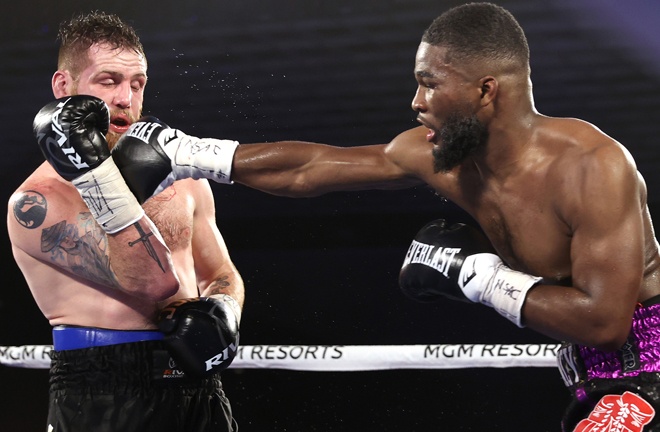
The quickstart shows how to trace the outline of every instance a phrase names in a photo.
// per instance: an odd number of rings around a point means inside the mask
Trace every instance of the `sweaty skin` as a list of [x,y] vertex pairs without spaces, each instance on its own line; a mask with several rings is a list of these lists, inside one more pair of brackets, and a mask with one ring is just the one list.
[[[608,350],[618,349],[628,336],[635,305],[660,293],[660,258],[647,205],[646,186],[631,156],[623,146],[589,123],[572,118],[552,118],[539,114],[534,107],[529,71],[491,68],[476,68],[451,63],[445,48],[421,42],[416,56],[415,71],[418,87],[412,105],[422,126],[401,133],[388,144],[344,148],[320,144],[291,141],[241,145],[236,152],[232,175],[234,181],[270,193],[294,197],[319,195],[330,191],[403,188],[425,183],[467,211],[482,227],[500,256],[511,268],[544,278],[544,282],[530,290],[523,308],[523,324],[553,338]],[[448,172],[435,172],[432,152],[443,145],[439,137],[442,126],[449,114],[458,110],[477,117],[488,129],[488,139],[484,149],[470,156]]]
[[[159,309],[175,299],[227,293],[243,305],[243,282],[231,260],[223,239],[215,223],[215,206],[208,181],[183,180],[143,204],[147,217],[115,234],[105,234],[94,221],[75,187],[62,179],[46,161],[17,189],[10,199],[7,223],[14,256],[40,309],[53,326],[61,324],[129,330],[156,328],[155,319]],[[111,110],[111,122],[108,142],[111,147],[123,132],[140,117],[147,78],[147,64],[143,56],[131,50],[114,49],[106,45],[95,44],[89,49],[87,65],[77,77],[65,69],[56,71],[51,82],[55,98],[78,94],[89,94],[103,99]]]

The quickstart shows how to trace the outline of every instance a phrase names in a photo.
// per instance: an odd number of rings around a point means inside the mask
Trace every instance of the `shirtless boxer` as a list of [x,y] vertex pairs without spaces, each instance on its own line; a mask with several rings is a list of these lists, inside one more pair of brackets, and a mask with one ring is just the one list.
[[[438,220],[422,230],[412,245],[401,272],[401,285],[406,293],[423,301],[447,297],[479,302],[490,306],[515,323],[566,343],[559,356],[561,373],[574,398],[562,422],[564,430],[587,430],[615,419],[629,430],[659,430],[660,386],[660,257],[647,204],[647,188],[629,152],[618,142],[587,122],[571,118],[554,118],[539,114],[534,105],[530,75],[529,48],[523,31],[510,12],[487,2],[455,7],[434,20],[424,34],[416,55],[414,73],[418,86],[412,105],[422,126],[401,133],[388,144],[344,148],[312,143],[288,142],[240,145],[233,158],[232,180],[269,193],[293,197],[316,196],[330,191],[403,188],[425,183],[469,213],[478,222],[487,239],[479,239],[481,233],[463,225]],[[432,260],[413,267],[417,244],[440,253],[445,261],[433,272],[422,271]],[[172,163],[172,173],[164,182],[188,177]],[[156,150],[166,142],[151,143]]]
[[[140,117],[147,78],[147,63],[141,42],[132,28],[113,15],[93,11],[61,24],[59,36],[61,43],[57,69],[52,78],[52,88],[56,101],[45,106],[34,119],[35,134],[47,160],[29,176],[10,198],[7,223],[14,256],[41,311],[53,327],[54,348],[50,379],[49,431],[236,431],[230,405],[223,391],[218,371],[227,366],[236,348],[240,314],[244,296],[242,279],[230,258],[224,241],[215,223],[215,205],[208,181],[185,180],[167,188],[142,207],[127,187],[108,152],[123,133]],[[207,349],[219,355],[209,358]]]

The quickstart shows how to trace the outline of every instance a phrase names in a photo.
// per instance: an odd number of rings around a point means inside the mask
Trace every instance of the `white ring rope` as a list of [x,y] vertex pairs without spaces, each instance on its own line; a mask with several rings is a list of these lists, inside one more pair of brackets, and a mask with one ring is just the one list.
[[[305,371],[356,371],[406,369],[447,369],[493,367],[497,368],[520,367],[557,367],[556,354],[561,344],[440,344],[438,345],[366,345],[362,346],[330,345],[248,345],[239,347],[239,351],[230,368],[262,369],[283,369]],[[0,346],[0,364],[17,367],[43,369],[50,368],[50,360],[51,345],[25,345],[21,346]]]

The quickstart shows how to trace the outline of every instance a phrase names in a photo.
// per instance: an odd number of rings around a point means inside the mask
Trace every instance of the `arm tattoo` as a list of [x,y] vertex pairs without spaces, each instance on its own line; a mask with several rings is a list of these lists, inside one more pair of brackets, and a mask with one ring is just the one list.
[[225,275],[216,280],[210,284],[208,288],[209,290],[209,296],[212,295],[225,294],[225,289],[231,285],[229,281],[229,276]]
[[63,220],[42,230],[41,239],[41,251],[45,253],[50,252],[51,260],[56,263],[69,268],[71,272],[85,279],[105,285],[114,286],[119,286],[110,266],[110,261],[107,255],[107,242],[105,234],[96,223],[89,212],[79,213],[77,224],[68,224]]
[[231,285],[228,274],[217,279],[209,285],[208,292],[208,296],[212,296],[221,300],[231,307],[234,312],[240,321],[240,317],[242,313],[241,307],[237,300],[230,295],[225,292],[225,289]]
[[153,232],[147,233],[146,234],[139,222],[135,222],[133,225],[136,229],[140,235],[140,237],[134,241],[129,242],[128,245],[131,247],[142,242],[149,255],[159,266],[163,272],[166,272],[154,248],[149,239],[153,234]]
[[41,194],[32,190],[28,190],[20,195],[13,205],[13,212],[16,219],[20,225],[28,229],[34,229],[39,227],[45,220],[47,209],[47,202],[45,197]]

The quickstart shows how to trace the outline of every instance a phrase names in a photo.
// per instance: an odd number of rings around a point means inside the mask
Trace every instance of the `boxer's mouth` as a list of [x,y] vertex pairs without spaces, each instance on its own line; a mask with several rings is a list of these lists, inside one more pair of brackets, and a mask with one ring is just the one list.
[[426,122],[425,123],[424,119],[418,116],[416,120],[423,126],[427,128],[428,130],[426,136],[426,140],[431,143],[436,143],[436,138],[437,134],[436,130],[432,127]]
[[112,116],[110,124],[110,129],[115,132],[121,134],[127,131],[130,126],[130,122],[127,116],[123,115]]

